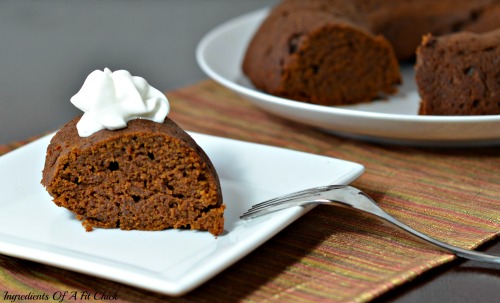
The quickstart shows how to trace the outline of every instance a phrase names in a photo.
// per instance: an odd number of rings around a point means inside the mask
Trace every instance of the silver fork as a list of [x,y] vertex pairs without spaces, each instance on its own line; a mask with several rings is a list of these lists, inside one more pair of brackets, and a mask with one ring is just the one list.
[[239,218],[244,219],[248,219],[264,215],[287,208],[294,206],[317,204],[331,204],[343,207],[356,209],[373,215],[378,218],[389,222],[415,237],[425,242],[430,243],[444,251],[466,259],[492,263],[500,263],[500,256],[491,255],[450,245],[435,239],[412,228],[394,218],[381,209],[370,197],[360,190],[350,186],[340,185],[331,185],[327,186],[317,187],[285,195],[254,205]]

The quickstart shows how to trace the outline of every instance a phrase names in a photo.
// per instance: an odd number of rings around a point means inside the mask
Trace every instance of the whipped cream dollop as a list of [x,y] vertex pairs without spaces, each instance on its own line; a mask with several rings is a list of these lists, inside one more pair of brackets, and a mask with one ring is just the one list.
[[87,137],[100,130],[105,129],[114,130],[126,127],[128,121],[135,119],[146,119],[162,123],[169,112],[170,106],[166,96],[158,90],[149,85],[145,79],[141,77],[133,76],[126,70],[118,70],[114,72],[105,67],[104,71],[96,70],[91,73],[86,79],[79,92],[70,99],[71,103],[84,112],[83,116],[77,124],[78,135],[82,137]]

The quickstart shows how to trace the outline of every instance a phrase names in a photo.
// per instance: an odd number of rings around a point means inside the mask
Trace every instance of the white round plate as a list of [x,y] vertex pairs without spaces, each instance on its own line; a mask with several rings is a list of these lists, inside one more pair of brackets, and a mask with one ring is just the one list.
[[500,143],[500,115],[474,116],[418,116],[419,97],[414,79],[413,66],[402,66],[404,82],[398,93],[387,100],[381,100],[370,103],[343,107],[333,107],[310,104],[272,96],[254,88],[250,82],[243,74],[241,67],[242,60],[248,44],[260,24],[268,13],[270,9],[262,9],[225,22],[207,33],[199,43],[196,52],[197,61],[202,70],[211,78],[246,98],[264,110],[285,118],[310,125],[341,135],[379,142],[413,145],[448,146],[462,146],[495,145]]

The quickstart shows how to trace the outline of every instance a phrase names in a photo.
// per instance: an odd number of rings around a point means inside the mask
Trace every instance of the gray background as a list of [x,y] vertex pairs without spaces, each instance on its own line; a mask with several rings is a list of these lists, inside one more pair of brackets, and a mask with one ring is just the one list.
[[81,112],[68,101],[79,89],[86,77],[91,71],[108,67],[112,70],[127,69],[134,75],[142,76],[153,86],[162,91],[184,86],[207,78],[196,64],[195,49],[198,42],[209,30],[223,22],[250,11],[275,4],[273,0],[120,0],[87,0],[83,1],[53,0],[7,0],[0,3],[0,144],[22,139],[56,129]]

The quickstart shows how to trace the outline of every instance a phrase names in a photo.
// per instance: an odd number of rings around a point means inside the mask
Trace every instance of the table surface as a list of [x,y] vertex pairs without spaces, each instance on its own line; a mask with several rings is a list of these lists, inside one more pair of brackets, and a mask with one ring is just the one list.
[[[252,10],[271,5],[277,1],[214,0],[162,1],[158,0],[142,1],[59,1],[55,0],[35,1],[21,1],[9,0],[0,4],[0,103],[0,145],[38,135],[57,128],[80,112],[67,101],[79,89],[85,76],[95,69],[126,69],[135,75],[142,75],[156,88],[165,91],[196,83],[206,78],[196,64],[194,55],[196,44],[209,29],[231,18]],[[490,302],[492,298],[497,298],[500,285],[500,265],[487,268],[476,262],[455,261],[426,273],[415,280],[388,292],[374,301],[397,302]],[[496,242],[483,249],[500,255],[500,243]]]

